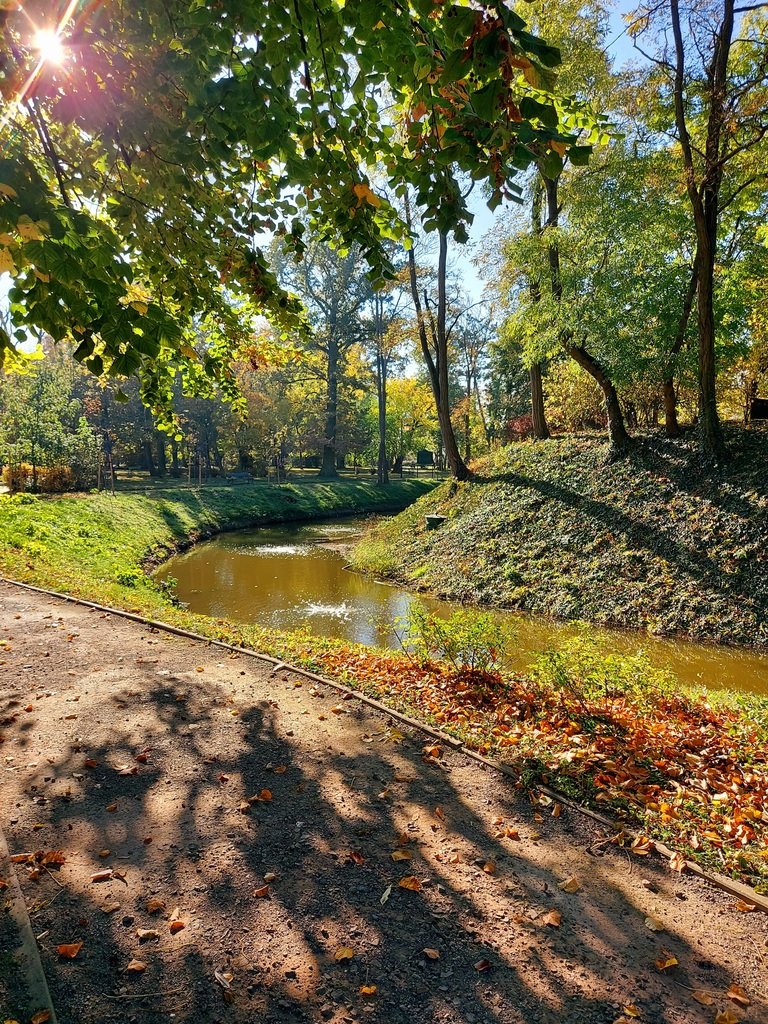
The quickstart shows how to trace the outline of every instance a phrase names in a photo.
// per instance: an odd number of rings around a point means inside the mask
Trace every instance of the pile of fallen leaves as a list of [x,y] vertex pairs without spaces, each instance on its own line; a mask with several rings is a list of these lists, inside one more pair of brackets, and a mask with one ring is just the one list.
[[375,653],[330,650],[319,655],[323,670],[459,736],[472,749],[498,756],[519,768],[521,780],[537,798],[536,784],[546,784],[619,815],[680,851],[675,865],[683,870],[685,856],[758,885],[768,877],[768,751],[764,730],[736,710],[682,694],[649,691],[644,695],[612,694],[592,698],[566,690],[545,687],[525,678],[503,679],[495,673],[456,670],[444,664]]

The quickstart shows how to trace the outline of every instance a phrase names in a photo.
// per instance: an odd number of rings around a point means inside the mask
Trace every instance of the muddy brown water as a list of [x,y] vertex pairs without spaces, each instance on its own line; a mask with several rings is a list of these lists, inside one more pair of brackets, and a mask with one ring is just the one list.
[[[368,645],[401,649],[396,621],[407,615],[410,604],[417,600],[439,615],[449,615],[458,605],[419,595],[346,570],[344,553],[331,545],[351,542],[367,525],[362,518],[282,525],[225,533],[167,561],[157,573],[159,579],[174,580],[175,595],[193,612],[286,630],[306,628],[312,633]],[[606,652],[633,653],[644,650],[655,665],[671,670],[682,683],[768,694],[768,656],[748,650],[703,645],[681,640],[661,639],[630,631],[609,630],[593,627],[591,635],[598,637]],[[575,625],[503,611],[492,613],[511,626],[513,638],[505,659],[513,670],[525,670],[541,652],[574,635]]]

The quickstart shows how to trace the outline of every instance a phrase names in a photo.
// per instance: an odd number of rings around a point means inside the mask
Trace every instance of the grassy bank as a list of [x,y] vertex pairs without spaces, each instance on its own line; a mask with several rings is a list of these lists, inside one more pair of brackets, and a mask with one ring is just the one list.
[[[441,661],[384,653],[302,633],[286,633],[194,614],[178,607],[142,572],[144,566],[189,538],[240,525],[384,509],[412,500],[427,488],[425,483],[394,484],[384,493],[368,483],[318,484],[210,489],[200,493],[183,491],[156,497],[105,494],[45,500],[28,497],[0,497],[0,574],[125,609],[318,670],[457,736],[471,748],[503,758],[520,770],[520,786],[539,806],[543,818],[558,809],[537,791],[538,783],[551,784],[648,832],[647,852],[655,835],[704,864],[768,889],[768,759],[768,699],[684,694],[641,658],[607,658],[583,636],[565,650],[544,656],[533,678],[503,678],[494,671],[469,671]],[[439,745],[431,747],[426,756],[440,760]]]
[[145,608],[162,608],[163,596],[143,572],[148,563],[161,560],[180,546],[218,532],[265,523],[381,511],[398,511],[427,491],[432,484],[425,481],[396,482],[383,489],[368,481],[342,481],[330,483],[314,481],[276,486],[261,484],[195,489],[166,489],[159,495],[97,493],[53,498],[37,498],[30,495],[0,496],[0,574],[31,583],[108,603],[125,604],[126,599]]
[[[604,442],[596,438],[560,438],[538,443],[523,442],[508,447],[477,466],[477,480],[465,484],[445,483],[395,519],[382,524],[356,549],[355,567],[449,598],[523,610],[564,619],[581,619],[612,626],[628,626],[663,635],[685,634],[699,640],[768,647],[768,434],[734,430],[728,437],[733,459],[720,474],[705,473],[698,462],[694,440],[640,439],[627,459],[606,466]],[[449,520],[433,532],[425,530],[424,514],[443,514]]]

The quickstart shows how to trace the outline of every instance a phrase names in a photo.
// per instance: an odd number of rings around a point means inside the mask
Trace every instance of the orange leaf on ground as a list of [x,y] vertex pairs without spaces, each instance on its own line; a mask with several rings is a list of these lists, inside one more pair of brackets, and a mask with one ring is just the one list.
[[489,960],[485,959],[481,959],[473,965],[475,970],[480,973],[483,973],[491,969],[491,964]]
[[46,1024],[51,1018],[51,1014],[49,1010],[39,1010],[31,1017],[30,1024]]
[[736,983],[732,983],[726,993],[727,997],[743,1007],[747,1007],[751,1005],[751,999],[744,988]]
[[553,927],[560,927],[562,919],[560,912],[555,909],[551,909],[542,917],[542,921],[545,925]]
[[59,956],[65,959],[75,959],[83,946],[83,941],[73,943],[57,945],[56,949]]
[[735,908],[739,911],[743,913],[752,912],[756,910],[756,905],[748,902],[742,899],[738,899],[735,904]]
[[393,851],[390,855],[391,859],[396,862],[401,861],[409,861],[412,857],[411,851],[400,849]]
[[125,969],[126,972],[135,973],[141,973],[147,969],[147,965],[146,963],[136,959],[132,959],[128,964]]
[[732,1009],[725,1009],[716,1015],[714,1024],[740,1024],[741,1019]]
[[374,984],[362,984],[359,989],[361,995],[366,998],[370,998],[376,995],[377,991],[377,986]]
[[91,882],[95,883],[104,882],[112,879],[114,874],[112,869],[105,869],[94,873],[91,877]]
[[115,802],[114,802],[108,805],[107,804],[106,810],[111,813],[113,813],[117,811],[118,807],[117,803]]
[[360,851],[355,850],[351,850],[347,855],[347,859],[358,865],[363,865],[365,862],[365,858]]
[[145,906],[146,911],[150,914],[154,914],[166,908],[166,903],[163,899],[156,897],[151,897],[146,901]]
[[687,861],[685,857],[678,852],[675,852],[670,859],[669,864],[670,868],[676,872],[683,873],[687,870]]
[[350,960],[354,957],[355,953],[354,948],[347,946],[340,946],[334,954],[334,960],[338,962],[342,962]]
[[423,954],[429,959],[436,960],[440,958],[440,954],[439,951],[433,948],[427,948],[422,949]]
[[575,876],[572,876],[567,879],[560,883],[559,882],[558,888],[563,891],[572,894],[577,893],[581,888],[581,884]]
[[646,856],[650,854],[655,848],[654,842],[647,836],[641,835],[634,839],[630,847],[631,851],[637,855]]
[[268,884],[254,890],[254,896],[258,898],[267,898],[269,895],[270,888]]
[[185,928],[185,923],[180,920],[172,920],[169,926],[171,934],[175,934]]
[[445,823],[446,817],[444,812],[440,806],[436,806],[434,811],[434,815],[440,820]]
[[421,891],[422,885],[419,879],[415,876],[411,875],[412,876],[406,876],[400,879],[398,883],[398,887],[404,889],[414,891]]

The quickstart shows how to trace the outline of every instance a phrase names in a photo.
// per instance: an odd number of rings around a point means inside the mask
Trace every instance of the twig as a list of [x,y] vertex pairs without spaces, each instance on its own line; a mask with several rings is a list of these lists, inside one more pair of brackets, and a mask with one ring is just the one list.
[[50,899],[41,903],[36,907],[32,908],[30,911],[30,915],[36,915],[41,912],[52,904],[64,890],[64,886],[61,886]]
[[173,989],[163,990],[138,994],[122,994],[114,995],[103,993],[104,998],[116,1000],[127,1000],[142,999],[161,996],[174,995],[184,991],[183,987]]

